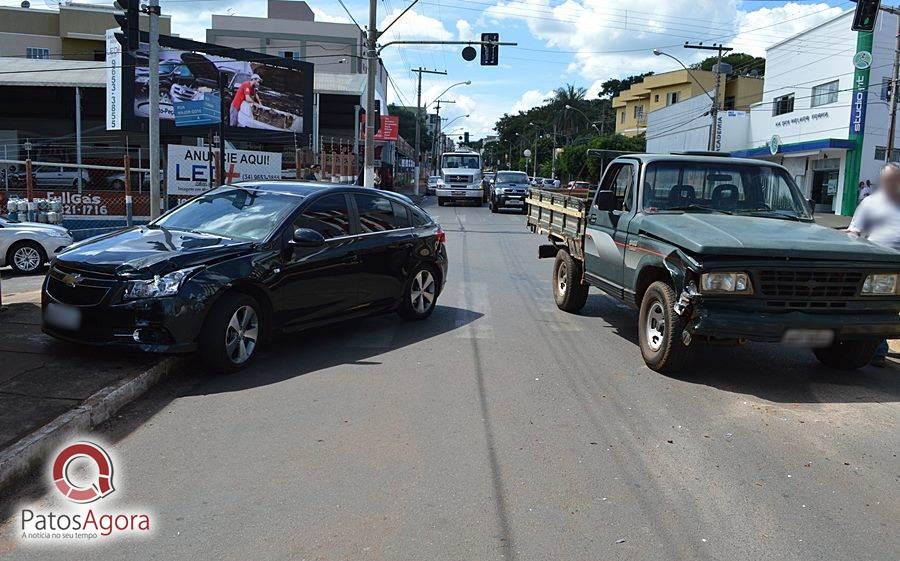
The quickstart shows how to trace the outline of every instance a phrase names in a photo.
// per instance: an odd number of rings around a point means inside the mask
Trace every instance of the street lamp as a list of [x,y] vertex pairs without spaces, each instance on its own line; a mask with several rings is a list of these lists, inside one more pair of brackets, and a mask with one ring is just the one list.
[[445,126],[445,127],[449,129],[450,125],[456,121],[462,118],[469,118],[471,114],[466,114],[468,115],[461,115],[449,121]]
[[708,150],[714,151],[717,124],[718,102],[717,98],[710,93],[699,81],[691,70],[680,60],[676,57],[659,49],[653,49],[652,53],[656,56],[666,56],[677,62],[688,74],[691,78],[703,91],[712,102],[712,106],[710,112],[711,119],[710,134],[708,142]]
[[447,88],[439,95],[435,97],[435,100],[430,103],[426,107],[426,109],[432,105],[451,89],[458,86],[464,85],[468,86],[472,83],[470,79],[466,81],[453,84]]
[[595,123],[589,119],[589,117],[581,110],[576,107],[567,104],[565,107],[566,110],[574,111],[584,117],[588,124],[592,126],[599,135],[603,135],[601,131]]

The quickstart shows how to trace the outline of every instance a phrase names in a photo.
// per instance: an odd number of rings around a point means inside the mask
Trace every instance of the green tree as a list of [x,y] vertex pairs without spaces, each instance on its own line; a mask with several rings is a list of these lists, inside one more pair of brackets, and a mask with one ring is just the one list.
[[[766,63],[765,59],[744,53],[735,53],[733,52],[723,57],[723,62],[732,65],[733,69],[729,76],[745,76],[753,74],[760,76],[764,76]],[[691,68],[708,71],[712,71],[719,58],[716,56],[711,56],[692,66]]]
[[622,79],[611,79],[601,84],[601,89],[599,95],[600,98],[612,99],[622,92],[628,89],[633,85],[642,81],[647,77],[653,75],[653,71],[641,74],[635,75]]
[[[390,115],[399,116],[399,135],[412,145],[414,146],[415,140],[416,109],[392,104],[388,108]],[[421,144],[423,152],[427,153],[429,148],[432,144],[432,136],[428,133],[423,109],[421,118],[419,120],[421,129]]]

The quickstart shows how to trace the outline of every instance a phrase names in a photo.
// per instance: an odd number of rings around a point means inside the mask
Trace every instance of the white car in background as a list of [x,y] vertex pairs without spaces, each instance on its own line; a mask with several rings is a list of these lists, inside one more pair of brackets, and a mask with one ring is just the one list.
[[27,274],[40,271],[50,260],[74,242],[71,233],[63,227],[40,223],[26,223],[13,221],[8,218],[0,216],[0,267],[9,266],[18,273]]

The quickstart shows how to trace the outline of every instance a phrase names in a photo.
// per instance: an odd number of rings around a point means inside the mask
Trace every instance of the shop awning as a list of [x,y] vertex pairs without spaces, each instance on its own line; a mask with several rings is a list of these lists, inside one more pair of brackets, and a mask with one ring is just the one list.
[[[823,140],[808,141],[781,145],[775,155],[786,155],[794,153],[807,152],[815,152],[828,149],[849,150],[855,148],[855,142],[847,139],[821,139]],[[772,156],[769,146],[760,147],[748,150],[736,151],[731,152],[732,157],[755,158]]]

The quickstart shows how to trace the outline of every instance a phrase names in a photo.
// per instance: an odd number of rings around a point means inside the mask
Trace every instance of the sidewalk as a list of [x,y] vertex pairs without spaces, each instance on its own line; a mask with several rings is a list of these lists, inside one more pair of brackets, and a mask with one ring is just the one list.
[[62,415],[84,405],[87,400],[101,391],[151,368],[162,361],[161,357],[152,355],[119,353],[101,349],[81,348],[54,340],[40,332],[40,290],[33,290],[17,293],[6,292],[4,287],[3,306],[8,309],[0,314],[0,424],[0,455],[13,444]]
[[816,214],[814,218],[817,224],[827,227],[837,229],[847,229],[849,226],[851,221],[851,217],[832,214]]

